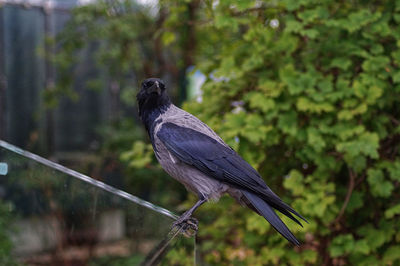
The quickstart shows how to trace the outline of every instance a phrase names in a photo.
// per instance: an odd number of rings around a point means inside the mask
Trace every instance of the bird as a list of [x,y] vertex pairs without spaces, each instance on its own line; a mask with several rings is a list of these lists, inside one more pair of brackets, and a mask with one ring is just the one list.
[[194,225],[197,231],[197,220],[192,218],[193,212],[207,201],[216,201],[226,192],[242,205],[247,207],[266,219],[272,226],[278,232],[292,244],[299,246],[301,244],[276,213],[274,209],[287,216],[301,226],[302,224],[298,218],[308,223],[308,221],[291,207],[280,199],[266,184],[258,172],[227,144],[207,125],[198,118],[173,104],[169,98],[165,83],[160,78],[148,78],[141,83],[141,87],[136,96],[137,100],[139,117],[143,124],[149,136],[156,158],[166,172],[172,177],[184,185],[186,189],[196,194],[199,200],[189,209],[185,212],[173,223],[173,227],[182,226],[186,223]]

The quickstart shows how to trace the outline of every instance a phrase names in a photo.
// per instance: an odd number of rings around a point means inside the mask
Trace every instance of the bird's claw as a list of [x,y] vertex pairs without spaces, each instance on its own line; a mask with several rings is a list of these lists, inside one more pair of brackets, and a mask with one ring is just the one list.
[[192,217],[187,217],[189,218],[184,217],[183,219],[179,219],[174,222],[172,226],[172,229],[176,229],[181,231],[185,236],[190,237],[196,235],[198,230],[198,220]]

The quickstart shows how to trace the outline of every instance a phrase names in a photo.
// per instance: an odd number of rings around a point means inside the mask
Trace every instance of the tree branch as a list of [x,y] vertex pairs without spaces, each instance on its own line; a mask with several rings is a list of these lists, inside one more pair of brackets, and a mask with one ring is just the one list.
[[391,115],[389,115],[390,120],[397,126],[400,125],[400,121],[396,119],[396,118]]
[[349,171],[349,175],[350,179],[349,181],[348,188],[344,202],[340,211],[338,215],[334,221],[333,224],[335,224],[339,222],[344,214],[346,208],[348,204],[355,186],[355,182],[356,176],[350,168]]

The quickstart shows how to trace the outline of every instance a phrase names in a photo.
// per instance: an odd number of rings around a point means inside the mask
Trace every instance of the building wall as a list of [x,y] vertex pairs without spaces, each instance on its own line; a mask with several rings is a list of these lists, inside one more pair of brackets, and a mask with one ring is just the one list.
[[13,4],[6,4],[0,7],[0,128],[0,138],[16,145],[44,155],[59,151],[77,151],[86,150],[96,145],[96,129],[99,124],[113,116],[109,94],[106,81],[102,92],[91,91],[85,88],[87,80],[99,74],[92,59],[93,49],[82,51],[83,62],[70,74],[74,76],[74,89],[80,96],[78,101],[73,101],[67,98],[63,98],[55,109],[45,110],[42,94],[48,85],[53,84],[57,77],[57,73],[53,66],[46,61],[44,51],[50,52],[53,48],[45,44],[45,35],[54,36],[63,29],[68,20],[70,8],[76,5],[76,1],[63,1],[63,7],[58,9],[55,1],[55,9],[45,9],[40,6],[25,6]]

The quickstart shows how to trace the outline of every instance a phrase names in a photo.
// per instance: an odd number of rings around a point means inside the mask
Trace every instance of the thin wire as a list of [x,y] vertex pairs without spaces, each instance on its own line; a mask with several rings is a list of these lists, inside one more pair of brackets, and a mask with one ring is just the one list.
[[130,201],[159,213],[176,220],[178,219],[178,216],[170,211],[161,207],[155,205],[147,201],[141,199],[126,192],[113,187],[102,182],[94,179],[90,177],[68,168],[59,164],[46,159],[42,157],[32,153],[19,148],[0,139],[0,146],[6,149],[16,153],[59,171],[93,185],[99,188]]
[[159,260],[162,258],[165,253],[166,249],[170,246],[171,241],[175,239],[177,235],[183,232],[183,228],[176,229],[178,230],[173,229],[167,234],[166,238],[161,241],[149,254],[149,257],[146,257],[144,261],[140,264],[143,266],[152,266],[157,265],[159,264]]
[[197,251],[198,253],[197,248],[197,232],[194,236],[193,240],[194,242],[194,257],[193,255],[194,259],[193,264],[195,266],[197,266]]

